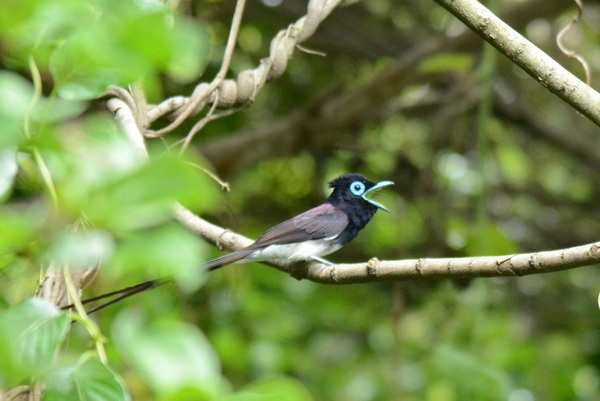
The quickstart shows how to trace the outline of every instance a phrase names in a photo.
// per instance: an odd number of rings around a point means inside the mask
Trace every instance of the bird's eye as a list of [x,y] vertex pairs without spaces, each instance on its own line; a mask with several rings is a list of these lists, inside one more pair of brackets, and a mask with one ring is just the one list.
[[365,184],[359,181],[355,181],[350,185],[350,189],[353,194],[359,196],[363,194],[365,190]]

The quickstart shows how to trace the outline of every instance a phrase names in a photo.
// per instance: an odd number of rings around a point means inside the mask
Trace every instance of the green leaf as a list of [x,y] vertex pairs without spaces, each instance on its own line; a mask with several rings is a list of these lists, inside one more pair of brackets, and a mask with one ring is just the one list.
[[191,391],[198,395],[195,399],[205,399],[219,393],[223,385],[220,372],[220,364],[216,353],[204,335],[195,326],[175,321],[161,321],[148,325],[143,325],[139,316],[129,311],[124,311],[117,318],[113,327],[113,337],[124,358],[147,382],[159,394],[174,394],[180,391]]
[[14,180],[18,171],[17,154],[17,148],[14,146],[0,147],[0,202],[4,201],[10,194],[12,190]]
[[526,184],[531,176],[531,172],[529,156],[525,152],[524,148],[514,145],[497,145],[497,155],[500,167],[504,176],[509,183],[516,186],[521,187]]
[[419,65],[420,72],[424,74],[429,74],[450,71],[461,71],[465,72],[471,69],[473,65],[473,56],[465,53],[443,53],[428,58]]
[[142,166],[129,174],[92,190],[89,195],[89,201],[81,207],[92,221],[118,231],[136,229],[152,226],[170,219],[171,209],[175,200],[194,207],[206,208],[213,203],[215,192],[215,186],[205,174],[194,169],[176,156],[167,155]]
[[59,311],[53,304],[40,298],[33,298],[3,312],[0,316],[0,387],[17,384],[27,379],[43,377],[50,369],[56,351],[68,332],[69,324],[68,315]]
[[176,275],[185,279],[180,284],[192,286],[195,290],[199,281],[193,278],[199,273],[205,273],[199,269],[194,269],[201,265],[207,252],[207,245],[201,241],[192,233],[178,224],[173,222],[166,225],[133,233],[120,240],[113,257],[105,267],[118,271],[129,273],[136,270],[146,271],[151,268],[155,276]]
[[12,67],[19,65],[25,69],[32,55],[36,61],[44,70],[48,62],[48,57],[57,44],[62,42],[76,31],[89,28],[97,18],[97,12],[98,8],[93,6],[94,0],[84,2],[76,0],[3,0],[1,9],[6,10],[0,17],[0,31],[3,35],[3,43],[8,44],[4,48]]
[[174,17],[167,6],[159,2],[125,2],[113,0],[95,0],[98,18],[85,29],[79,29],[77,33],[67,38],[62,45],[54,50],[50,58],[50,70],[55,81],[58,93],[64,98],[73,100],[94,98],[100,94],[110,85],[121,85],[142,79],[144,75],[166,70],[181,81],[197,78],[208,59],[208,47],[210,42],[208,32],[201,24],[188,22]]
[[245,392],[261,395],[261,400],[286,401],[312,401],[313,397],[304,385],[300,382],[294,379],[287,377],[273,377],[271,378],[263,379],[252,383],[248,386],[244,388]]
[[25,140],[24,131],[24,121],[31,108],[33,96],[33,88],[27,80],[12,72],[0,71],[0,124],[2,127],[2,133],[0,136],[0,147],[21,142]]
[[48,259],[60,264],[76,267],[86,267],[96,265],[111,254],[113,247],[113,240],[108,232],[99,230],[81,230],[77,231],[65,230],[54,235],[53,240],[48,253]]
[[[490,364],[483,360],[479,360],[463,350],[446,344],[437,346],[433,353],[433,362],[436,368],[440,370],[446,379],[452,380],[456,384],[454,388],[459,388],[461,392],[458,399],[465,399],[467,394],[472,399],[507,399],[511,389],[510,377],[503,371],[495,368]],[[494,394],[495,398],[486,398],[487,394]]]
[[56,369],[48,383],[48,387],[44,400],[49,401],[126,401],[130,400],[130,396],[121,378],[110,368],[94,358],[95,359],[89,359],[82,363],[75,366]]
[[294,379],[287,377],[280,376],[259,380],[250,384],[237,393],[218,397],[215,401],[314,401],[313,397],[304,384]]
[[169,154],[153,156],[150,161],[145,161],[122,135],[113,131],[108,122],[101,118],[85,119],[81,132],[61,134],[62,139],[69,147],[62,148],[49,141],[39,144],[40,151],[51,172],[59,195],[60,209],[72,219],[86,217],[95,227],[107,229],[119,235],[171,221],[171,208],[176,200],[196,211],[212,207],[215,203],[217,186],[207,175],[176,155]]
[[40,215],[32,211],[12,211],[8,209],[0,210],[0,220],[3,224],[0,224],[0,254],[4,254],[10,252],[17,252],[26,246],[27,244],[34,236],[36,225],[39,223]]
[[171,44],[173,51],[173,57],[169,62],[167,69],[170,76],[174,79],[180,82],[185,83],[198,79],[208,62],[210,53],[210,42],[211,38],[209,32],[205,26],[197,21],[180,19],[174,28]]
[[512,254],[518,252],[518,249],[516,245],[505,233],[498,224],[493,223],[489,223],[481,227],[474,227],[469,239],[466,249],[468,255],[499,255]]
[[[50,58],[50,71],[56,84],[55,89],[62,98],[70,100],[85,100],[97,97],[110,85],[123,85],[139,78],[146,70],[143,65],[143,61],[133,55],[120,54],[119,49],[112,48],[109,44],[98,40],[93,32],[81,31],[78,35],[71,38],[53,52]],[[129,60],[121,66],[111,65],[111,59]],[[94,56],[98,56],[105,61],[96,60]]]

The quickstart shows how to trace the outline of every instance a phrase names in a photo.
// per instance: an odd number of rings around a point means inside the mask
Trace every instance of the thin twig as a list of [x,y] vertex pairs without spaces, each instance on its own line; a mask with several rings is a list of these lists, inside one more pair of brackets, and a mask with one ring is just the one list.
[[197,164],[189,162],[186,163],[188,164],[200,170],[201,170],[215,181],[221,186],[222,191],[228,192],[232,191],[229,183],[223,180],[214,173],[205,168],[202,167]]
[[164,135],[181,125],[196,109],[199,104],[207,99],[210,95],[221,83],[224,79],[229,69],[230,62],[232,57],[240,27],[245,6],[247,0],[238,0],[236,4],[228,39],[220,69],[211,83],[203,90],[198,93],[193,94],[188,103],[180,115],[170,124],[166,127],[151,133],[152,137],[156,137]]
[[577,6],[577,12],[570,22],[560,30],[556,37],[556,41],[557,45],[563,54],[570,58],[577,60],[582,66],[584,70],[586,79],[586,84],[590,85],[591,79],[591,71],[587,62],[584,57],[580,55],[574,51],[570,49],[564,44],[563,39],[564,35],[576,24],[580,21],[582,15],[583,9],[583,5],[580,0],[573,0]]
[[181,151],[181,154],[185,152],[195,134],[201,130],[204,126],[210,122],[215,120],[221,118],[231,115],[237,112],[243,108],[237,108],[229,109],[218,113],[214,113],[215,106],[217,103],[216,101],[211,108],[211,112],[206,116],[195,124],[185,138]]

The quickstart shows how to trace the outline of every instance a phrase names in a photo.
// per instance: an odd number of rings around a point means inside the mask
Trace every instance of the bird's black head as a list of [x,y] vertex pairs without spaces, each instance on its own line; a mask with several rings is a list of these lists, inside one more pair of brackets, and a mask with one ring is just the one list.
[[347,207],[362,209],[372,211],[371,216],[378,208],[388,211],[384,206],[372,200],[371,196],[380,189],[389,185],[393,185],[392,181],[382,181],[378,183],[373,182],[367,178],[360,174],[354,173],[350,173],[339,177],[329,182],[329,186],[333,191],[327,201],[337,207],[343,210]]
[[378,209],[388,210],[384,206],[370,199],[373,194],[383,187],[394,184],[390,181],[383,181],[376,183],[359,174],[351,173],[339,177],[331,181],[329,185],[333,190],[326,202],[332,205],[346,214],[349,220],[349,224],[344,231],[337,239],[342,245],[353,239],[358,233],[370,220]]

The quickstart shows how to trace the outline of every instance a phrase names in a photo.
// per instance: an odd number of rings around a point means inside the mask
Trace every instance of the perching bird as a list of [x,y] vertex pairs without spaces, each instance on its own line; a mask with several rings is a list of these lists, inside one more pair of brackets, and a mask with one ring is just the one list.
[[[232,263],[269,261],[285,263],[303,261],[317,261],[327,265],[332,264],[321,257],[336,251],[356,237],[359,231],[365,227],[378,209],[388,211],[385,207],[369,198],[376,192],[386,186],[393,185],[392,181],[383,181],[375,183],[360,174],[350,173],[332,180],[329,184],[333,191],[324,203],[299,215],[274,226],[268,230],[249,246],[205,263],[202,267],[211,271]],[[171,277],[162,279],[152,280],[83,301],[84,304],[113,296],[118,296],[111,301],[95,308],[87,313],[93,312],[132,295],[158,286],[171,281]],[[62,309],[69,309],[73,305],[68,305]]]
[[394,183],[390,181],[382,181],[376,184],[360,174],[350,173],[333,180],[328,184],[333,190],[325,203],[277,225],[268,230],[249,246],[207,262],[204,267],[211,271],[232,263],[267,261],[293,262],[314,260],[326,264],[332,264],[321,257],[336,251],[356,237],[359,231],[366,226],[378,209],[388,210],[385,207],[369,198],[378,190]]

